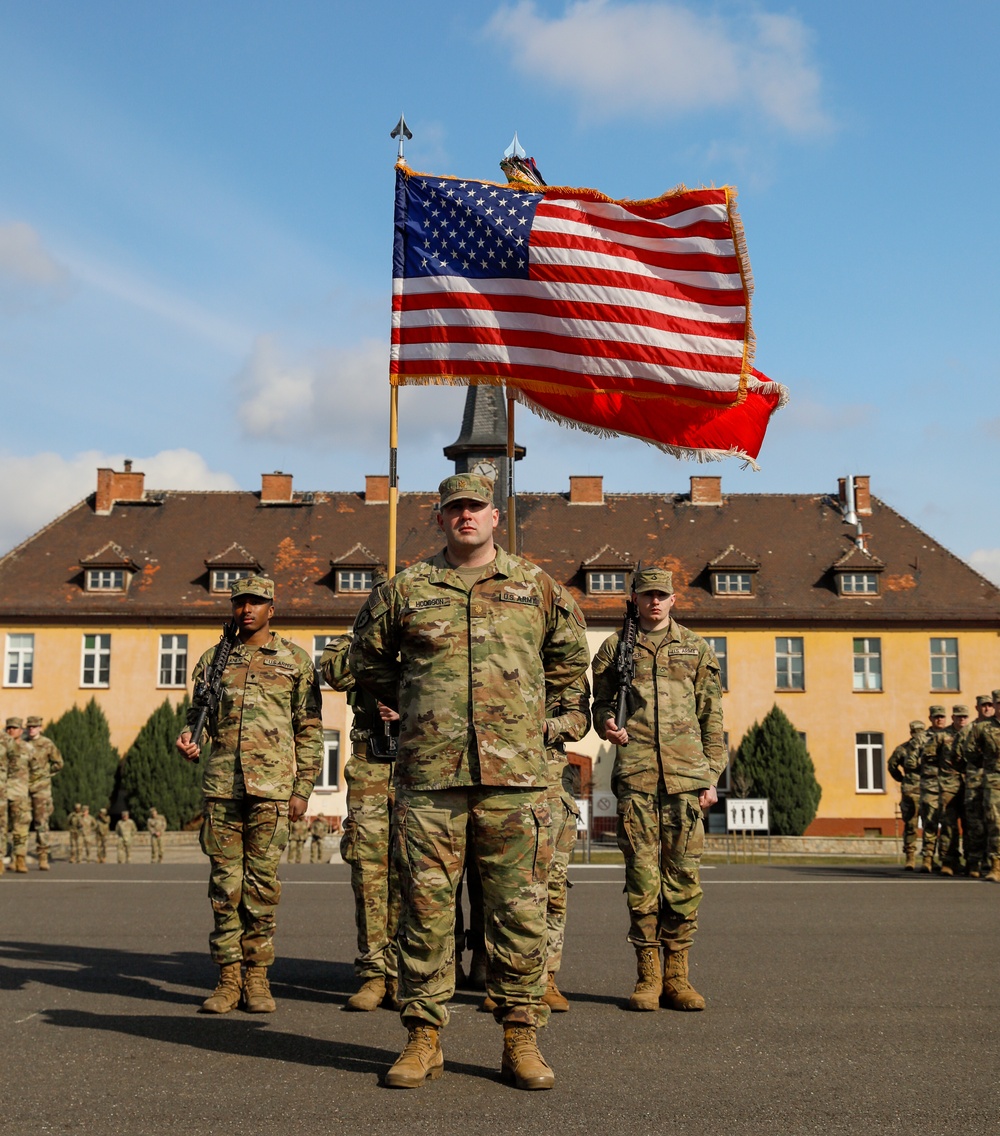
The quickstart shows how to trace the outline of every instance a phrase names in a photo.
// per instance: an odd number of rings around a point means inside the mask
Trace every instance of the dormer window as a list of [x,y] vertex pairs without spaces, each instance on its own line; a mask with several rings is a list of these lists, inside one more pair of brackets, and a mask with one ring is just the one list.
[[124,569],[112,568],[89,568],[86,573],[86,590],[90,592],[124,592],[126,584],[126,574]]
[[91,593],[123,593],[127,591],[133,574],[139,569],[130,554],[113,542],[108,542],[103,548],[80,561],[82,572],[82,582],[84,590]]
[[627,575],[625,571],[592,571],[587,573],[587,590],[589,594],[624,594],[626,590],[626,581]]
[[229,594],[231,590],[231,585],[241,579],[247,578],[254,574],[252,568],[219,568],[211,570],[211,592],[221,594]]
[[605,545],[581,563],[580,568],[585,584],[587,594],[599,597],[627,594],[633,564],[631,558],[627,553],[622,553],[609,545]]
[[878,595],[878,575],[873,572],[843,572],[838,574],[839,588],[841,595]]
[[760,567],[759,562],[741,551],[733,545],[729,545],[725,550],[708,563],[708,571],[713,596],[720,597],[748,598],[753,596],[755,591],[755,579]]
[[879,576],[884,570],[885,564],[865,548],[852,545],[832,566],[837,594],[843,597],[855,597],[868,598],[880,595]]
[[752,595],[752,574],[748,572],[716,572],[712,574],[713,592],[717,595]]
[[347,568],[336,570],[336,589],[338,593],[366,593],[372,590],[373,582],[373,569]]

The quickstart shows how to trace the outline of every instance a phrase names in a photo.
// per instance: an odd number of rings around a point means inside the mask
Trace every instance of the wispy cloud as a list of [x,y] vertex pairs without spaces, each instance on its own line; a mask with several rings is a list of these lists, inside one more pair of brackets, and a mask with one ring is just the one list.
[[793,394],[787,406],[775,420],[783,427],[826,433],[857,430],[872,423],[877,418],[878,408],[872,404],[855,403],[830,406],[808,398],[798,397]]
[[37,230],[25,221],[11,221],[0,225],[0,304],[11,306],[33,301],[41,297],[58,298],[65,294],[69,283],[69,272],[49,251]]
[[969,563],[979,572],[994,583],[1000,586],[1000,548],[995,549],[980,549],[973,552],[969,558]]
[[795,135],[810,135],[828,132],[833,124],[822,104],[820,72],[811,56],[811,33],[801,20],[792,15],[752,11],[745,16],[727,18],[679,3],[635,2],[612,3],[608,0],[579,0],[568,4],[560,17],[541,14],[533,0],[501,7],[487,23],[484,33],[509,49],[513,66],[533,80],[575,93],[586,112],[601,117],[634,114],[677,117],[707,110],[751,108],[773,124]]

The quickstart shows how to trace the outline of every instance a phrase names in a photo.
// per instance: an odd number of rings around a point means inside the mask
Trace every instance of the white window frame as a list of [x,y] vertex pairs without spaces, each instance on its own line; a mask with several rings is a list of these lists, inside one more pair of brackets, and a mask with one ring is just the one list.
[[[728,663],[727,640],[727,636],[705,636],[706,641],[713,650],[720,665],[720,675],[722,690],[728,692]],[[716,645],[721,643],[722,647],[720,651]]]
[[338,636],[330,634],[324,634],[318,635],[314,634],[313,639],[313,664],[320,686],[325,689],[330,689],[329,685],[324,678],[320,669],[320,664],[323,652],[327,644]]
[[840,572],[838,576],[841,595],[856,596],[869,596],[879,594],[878,574],[873,572]]
[[718,596],[735,596],[744,597],[753,595],[753,573],[740,571],[714,571],[712,575],[713,593]]
[[[33,687],[34,649],[34,633],[7,633],[4,669],[4,687],[13,688],[17,687],[28,688]],[[30,643],[15,643],[15,640],[30,640]]]
[[336,570],[336,589],[338,593],[366,594],[372,590],[374,579],[374,569],[368,568],[344,568]]
[[[941,692],[956,693],[960,691],[959,646],[957,637],[931,637],[929,642],[930,652],[931,684],[930,688],[932,692]],[[945,685],[949,678],[948,663],[953,660],[954,678],[954,685]],[[953,645],[953,650],[948,649],[947,644]]]
[[124,568],[86,568],[86,591],[91,592],[122,592],[126,590],[128,575]]
[[[852,688],[855,693],[874,693],[883,691],[881,637],[854,637],[852,643]],[[871,666],[874,660],[875,666]]]
[[254,574],[255,569],[247,567],[242,568],[212,568],[210,575],[210,591],[215,594],[229,594],[233,583],[240,579],[248,578]]
[[[775,690],[782,691],[801,692],[805,690],[804,658],[804,638],[800,636],[783,636],[775,638]],[[794,685],[795,675],[795,660],[799,660],[799,685]],[[782,663],[785,664],[787,683],[782,683]],[[798,651],[794,648],[793,644],[798,644]]]
[[861,794],[882,795],[886,794],[885,775],[885,758],[884,735],[880,732],[857,732],[855,736],[855,755],[856,791]]
[[336,730],[324,730],[323,759],[315,785],[315,789],[322,789],[332,791],[340,791],[340,732]]
[[623,570],[596,570],[587,572],[587,588],[588,594],[626,594],[626,579],[627,573]]
[[[171,689],[186,688],[188,675],[188,634],[161,633],[159,639],[158,666],[158,676],[157,687],[163,689]],[[167,665],[170,681],[164,681],[164,660],[169,660]],[[182,669],[182,675],[178,679],[178,669]]]
[[[80,688],[107,689],[110,685],[111,643],[111,633],[96,633],[90,634],[84,633],[82,643]],[[88,658],[92,660],[90,666],[94,676],[94,681],[86,681],[88,666]],[[102,669],[106,671],[106,679],[101,682],[100,677]],[[87,639],[95,640],[94,645],[88,648]],[[101,668],[101,659],[106,660],[106,668]]]

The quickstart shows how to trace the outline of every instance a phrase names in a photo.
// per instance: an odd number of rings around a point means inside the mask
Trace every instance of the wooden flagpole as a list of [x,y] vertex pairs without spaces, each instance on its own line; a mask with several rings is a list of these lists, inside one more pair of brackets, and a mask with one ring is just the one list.
[[517,555],[516,514],[515,479],[514,473],[515,465],[514,412],[515,400],[508,392],[507,397],[507,503],[508,551],[513,555]]

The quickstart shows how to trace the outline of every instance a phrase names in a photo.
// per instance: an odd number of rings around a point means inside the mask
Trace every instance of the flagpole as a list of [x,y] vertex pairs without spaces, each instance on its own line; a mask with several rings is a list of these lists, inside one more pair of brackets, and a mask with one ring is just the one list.
[[514,473],[515,465],[515,450],[514,411],[515,401],[512,395],[508,392],[507,397],[507,505],[508,551],[513,555],[517,555],[516,514],[515,479]]
[[389,466],[389,486],[388,495],[389,519],[387,573],[390,580],[396,573],[396,563],[398,485],[397,470],[398,426],[398,386],[392,384],[390,390]]

